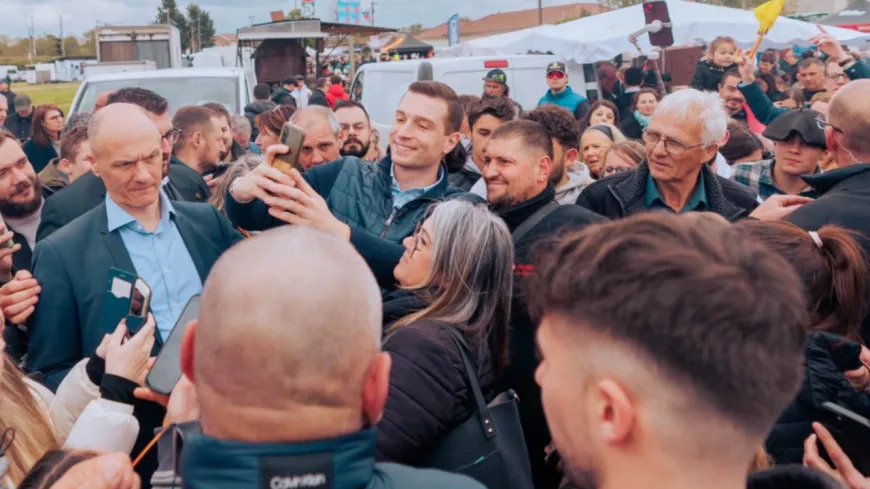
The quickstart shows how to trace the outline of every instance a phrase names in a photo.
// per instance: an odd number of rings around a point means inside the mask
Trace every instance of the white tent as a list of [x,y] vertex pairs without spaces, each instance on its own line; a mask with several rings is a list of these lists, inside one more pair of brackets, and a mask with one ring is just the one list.
[[[530,51],[550,52],[565,59],[581,64],[607,60],[623,53],[638,52],[628,37],[633,33],[643,28],[645,23],[641,4],[556,25],[545,25],[470,41],[451,48],[444,53],[448,56],[471,56],[525,54]],[[757,38],[758,22],[752,11],[677,0],[667,0],[673,28],[674,46],[683,46],[708,42],[719,36],[729,36],[735,39],[740,47],[749,48]],[[785,48],[794,45],[810,46],[809,40],[820,33],[816,24],[780,17],[763,42],[762,48]],[[844,44],[859,46],[870,43],[870,34],[841,28],[827,26],[826,30]],[[643,53],[652,51],[648,35],[644,34],[637,39]]]

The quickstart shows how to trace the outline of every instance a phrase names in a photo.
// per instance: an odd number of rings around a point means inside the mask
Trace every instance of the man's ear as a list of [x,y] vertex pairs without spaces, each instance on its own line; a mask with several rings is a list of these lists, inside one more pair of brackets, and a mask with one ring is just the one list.
[[194,370],[194,351],[196,331],[198,327],[198,319],[193,319],[187,326],[183,335],[180,347],[180,361],[182,372],[190,381],[195,383]]
[[718,152],[719,148],[719,144],[714,144],[709,147],[703,149],[704,153],[704,156],[702,161],[706,162],[710,162],[714,161]]
[[388,352],[380,352],[369,367],[364,381],[362,397],[362,408],[365,419],[371,426],[376,425],[382,419],[389,392],[389,382],[391,366],[391,358]]
[[455,132],[449,136],[442,151],[443,155],[445,156],[451,152],[459,142],[461,138],[461,132]]
[[595,387],[596,407],[594,422],[598,425],[600,437],[604,443],[611,445],[620,445],[630,440],[637,426],[638,415],[637,408],[632,398],[623,386],[616,381],[608,379],[598,382]]
[[538,180],[539,182],[544,181],[549,181],[551,173],[553,170],[553,163],[550,157],[545,155],[540,158],[538,163],[539,167]]
[[565,164],[566,168],[570,168],[570,166],[574,164],[574,162],[578,160],[579,150],[575,148],[570,148],[565,151]]
[[58,160],[57,169],[63,173],[65,175],[69,176],[70,170],[69,170],[72,163],[68,159],[64,158],[62,158]]

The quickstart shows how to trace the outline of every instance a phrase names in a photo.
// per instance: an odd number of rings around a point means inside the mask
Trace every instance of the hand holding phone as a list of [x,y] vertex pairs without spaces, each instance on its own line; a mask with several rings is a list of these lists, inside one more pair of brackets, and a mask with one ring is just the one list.
[[147,320],[137,333],[130,337],[125,324],[127,320],[122,320],[116,329],[110,336],[105,348],[105,372],[131,381],[142,386],[148,369],[150,354],[156,339],[155,334],[156,324],[152,314],[148,314]]
[[285,174],[290,174],[290,170],[295,168],[301,172],[305,170],[297,163],[305,137],[304,129],[290,122],[285,122],[280,136],[280,144],[287,146],[290,149],[288,153],[276,155],[275,159],[272,164],[273,167]]

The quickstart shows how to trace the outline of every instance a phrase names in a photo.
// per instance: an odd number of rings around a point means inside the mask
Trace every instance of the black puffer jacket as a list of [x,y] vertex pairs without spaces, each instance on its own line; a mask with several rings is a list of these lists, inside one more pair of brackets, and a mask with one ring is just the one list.
[[384,334],[387,335],[387,330],[393,323],[406,316],[421,310],[426,307],[426,303],[417,292],[403,289],[399,289],[386,294],[383,299],[383,316]]
[[260,114],[273,109],[277,105],[270,100],[257,100],[247,105],[244,110],[246,118],[248,118],[252,128],[251,141],[255,141],[259,133],[259,131],[255,123],[255,118]]
[[748,475],[746,489],[840,489],[841,487],[838,483],[821,472],[797,465],[785,465]]
[[805,349],[805,378],[798,396],[786,409],[777,421],[766,442],[766,449],[777,464],[802,462],[804,441],[812,433],[811,422],[829,419],[821,407],[824,402],[833,402],[862,416],[870,417],[870,394],[856,392],[846,380],[842,372],[859,368],[861,363],[858,357],[861,351],[861,345],[834,334],[822,332],[811,332],[807,339]]
[[[382,350],[390,353],[392,360],[389,395],[383,417],[377,426],[377,460],[417,465],[423,456],[457,426],[466,421],[474,412],[467,377],[459,351],[450,333],[436,322],[424,320],[399,328],[386,339]],[[496,371],[485,346],[478,339],[465,335],[478,369],[478,377],[483,394],[488,403],[495,397]]]
[[707,60],[702,60],[697,63],[696,68],[690,83],[690,87],[698,90],[707,91],[718,91],[718,87],[724,74],[729,71],[737,68],[736,63],[730,66],[725,68],[720,67]]

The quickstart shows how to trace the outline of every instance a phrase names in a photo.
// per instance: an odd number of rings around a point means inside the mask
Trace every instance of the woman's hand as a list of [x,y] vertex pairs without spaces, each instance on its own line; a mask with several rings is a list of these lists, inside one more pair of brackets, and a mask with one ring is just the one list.
[[135,335],[125,341],[127,330],[125,320],[121,321],[115,331],[110,337],[106,350],[106,364],[105,373],[114,375],[131,381],[142,386],[151,364],[149,358],[155,339],[155,331],[156,325],[153,315],[149,314],[146,323]]
[[[827,429],[819,423],[813,423],[814,434],[809,436],[805,442],[803,464],[807,467],[821,471],[836,480],[852,489],[870,489],[870,479],[865,478],[854,466],[849,458],[841,448]],[[821,442],[835,466],[836,470],[829,465],[819,454],[817,442]]]

